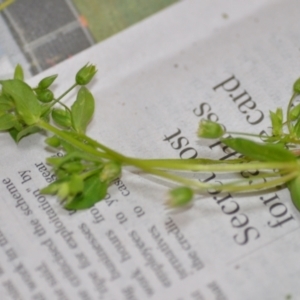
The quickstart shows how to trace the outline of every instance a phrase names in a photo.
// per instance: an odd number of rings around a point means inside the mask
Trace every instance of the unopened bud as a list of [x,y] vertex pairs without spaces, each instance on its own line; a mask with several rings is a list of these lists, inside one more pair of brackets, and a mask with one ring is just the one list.
[[224,135],[225,132],[222,126],[219,124],[218,123],[202,119],[199,125],[198,134],[198,136],[204,138],[212,138],[210,139],[218,138]]
[[167,205],[171,207],[178,207],[183,206],[191,202],[194,194],[192,189],[188,187],[178,187],[169,191],[168,198],[168,199],[166,202]]
[[52,91],[48,90],[50,89],[45,89],[43,90],[37,89],[36,92],[37,97],[39,101],[46,103],[50,102],[54,99],[54,95],[53,95]]
[[78,85],[85,85],[89,83],[92,79],[96,73],[97,71],[95,65],[91,65],[87,64],[77,72],[75,80]]
[[52,147],[56,147],[55,148],[59,147],[61,143],[60,144],[60,140],[57,136],[54,136],[47,138],[45,141],[46,144]]
[[100,174],[100,181],[105,182],[110,182],[117,178],[121,173],[121,167],[119,163],[113,162],[108,162],[104,167],[101,173]]
[[54,75],[53,75],[46,77],[39,82],[38,87],[40,89],[45,89],[49,88],[50,85],[54,82],[58,75],[56,74]]
[[70,112],[66,110],[58,108],[54,108],[51,113],[53,121],[60,126],[68,128],[72,126],[71,117]]

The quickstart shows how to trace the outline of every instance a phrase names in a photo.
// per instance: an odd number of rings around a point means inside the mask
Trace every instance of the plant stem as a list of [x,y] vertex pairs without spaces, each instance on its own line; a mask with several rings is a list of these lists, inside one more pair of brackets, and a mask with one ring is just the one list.
[[[59,102],[62,105],[66,107],[63,103],[60,102],[60,100],[76,87],[79,84],[75,83],[73,85],[62,94],[56,99],[55,98],[55,102],[54,100],[49,107],[44,113],[44,114],[48,112],[55,104]],[[68,109],[69,111],[69,108]]]
[[260,169],[258,170],[269,169],[298,169],[298,165],[293,162],[251,162],[244,164],[208,164],[210,165],[204,164],[195,164],[187,163],[183,160],[174,161],[162,160],[142,160],[138,160],[145,165],[153,168],[157,168],[175,170],[189,171],[220,172],[231,172],[251,170]]
[[276,179],[262,183],[250,185],[248,186],[239,186],[235,185],[239,182],[231,182],[233,183],[223,185],[221,189],[222,191],[235,192],[246,192],[255,190],[264,189],[275,187],[279,185],[284,184],[288,182],[298,176],[299,172],[300,171],[293,171],[295,172],[288,173],[288,174],[277,179]]
[[[223,185],[221,190],[228,191],[245,191],[271,187],[285,183],[295,177],[299,172],[297,164],[295,166],[295,162],[287,163],[272,163],[256,162],[244,164],[231,164],[227,165],[219,164],[213,164],[205,165],[193,164],[190,160],[187,164],[184,160],[147,160],[131,158],[123,155],[88,137],[82,134],[65,132],[58,129],[41,119],[37,125],[41,128],[51,132],[68,143],[85,153],[98,157],[110,159],[117,161],[124,165],[130,165],[142,170],[150,174],[164,178],[190,187],[199,190],[204,190],[214,188],[220,188],[218,185],[203,183],[199,181],[189,179],[173,174],[158,169],[164,168],[170,170],[178,170],[201,171],[208,172],[217,171],[232,172],[253,169],[273,169],[292,170],[295,172],[291,172],[277,179],[259,184],[255,184],[247,186],[236,186],[237,183],[245,182],[249,183],[250,179]],[[93,146],[99,148],[105,152],[97,150],[89,145],[77,140],[75,137],[85,140]]]
[[290,114],[290,110],[294,99],[296,97],[297,93],[294,92],[292,96],[289,101],[287,109],[286,116],[287,121],[286,121],[289,132],[290,133],[292,133],[292,129],[293,130],[289,114]]
[[98,151],[88,145],[86,145],[83,143],[70,136],[70,134],[58,129],[50,124],[41,119],[40,119],[38,123],[36,125],[42,129],[44,129],[53,133],[57,136],[73,146],[82,151],[86,153],[88,153],[94,156],[104,158],[112,158],[104,153]]

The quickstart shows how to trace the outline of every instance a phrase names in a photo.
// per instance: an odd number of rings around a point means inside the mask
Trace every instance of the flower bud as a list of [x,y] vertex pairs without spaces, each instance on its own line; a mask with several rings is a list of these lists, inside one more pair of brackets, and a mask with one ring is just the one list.
[[293,87],[293,91],[298,94],[300,94],[300,78],[299,78],[294,82]]
[[96,73],[97,71],[95,65],[91,65],[87,64],[77,72],[75,80],[78,85],[85,85],[89,83],[92,79]]
[[178,187],[171,190],[170,190],[168,195],[169,197],[167,201],[166,202],[167,205],[171,207],[178,207],[183,206],[191,202],[194,194],[192,189],[188,187]]
[[121,167],[119,163],[113,162],[109,162],[104,165],[104,167],[101,172],[100,175],[100,181],[105,182],[110,182],[117,178],[121,173]]
[[204,138],[213,138],[211,139],[222,137],[225,132],[222,126],[219,124],[218,123],[202,119],[199,125],[198,134],[198,136]]
[[39,82],[38,87],[38,88],[43,90],[44,89],[50,88],[48,87],[54,82],[58,75],[56,74],[54,75],[53,75],[46,77]]
[[53,121],[58,125],[63,127],[68,128],[72,126],[71,117],[70,112],[64,109],[56,108],[54,108],[51,113]]
[[38,89],[36,91],[35,89],[38,100],[44,103],[46,103],[50,102],[54,99],[54,95],[53,95],[52,91],[48,90],[50,89],[46,89],[42,90]]
[[54,135],[55,136],[50,137],[45,140],[45,143],[50,146],[55,148],[59,147],[61,143],[60,144],[60,139],[58,137]]

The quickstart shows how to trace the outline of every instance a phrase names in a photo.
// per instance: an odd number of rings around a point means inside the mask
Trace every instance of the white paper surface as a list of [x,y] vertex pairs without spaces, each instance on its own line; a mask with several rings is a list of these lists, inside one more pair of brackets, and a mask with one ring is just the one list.
[[[121,180],[111,187],[108,198],[91,209],[71,215],[60,207],[55,198],[39,196],[37,190],[45,186],[50,175],[43,165],[49,152],[42,150],[44,137],[37,135],[23,140],[16,146],[7,134],[1,134],[0,237],[0,299],[186,299],[300,299],[299,226],[299,214],[293,206],[287,191],[238,198],[234,195],[198,195],[192,208],[176,213],[168,211],[163,204],[165,193],[171,185],[153,177],[125,171]],[[90,49],[31,80],[34,84],[47,74],[59,73],[56,95],[71,85],[76,71],[88,61],[96,64],[99,70],[91,89],[96,99],[96,113],[88,131],[90,136],[127,155],[143,157],[162,157],[187,158],[194,155],[221,158],[227,155],[212,141],[199,141],[195,134],[200,118],[218,119],[231,130],[258,132],[268,129],[268,111],[287,104],[293,82],[299,75],[299,5],[297,1],[196,1],[189,0],[179,3],[97,46]],[[222,180],[222,176],[214,178],[211,173],[198,178],[214,181]],[[177,137],[167,139],[179,131]],[[25,182],[25,174],[32,178]]]

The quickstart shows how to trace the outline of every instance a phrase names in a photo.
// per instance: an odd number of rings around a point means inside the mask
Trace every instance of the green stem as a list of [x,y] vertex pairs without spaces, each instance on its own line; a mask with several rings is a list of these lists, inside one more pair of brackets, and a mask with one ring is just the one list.
[[192,171],[215,172],[233,172],[240,171],[253,170],[260,169],[258,170],[271,169],[298,169],[297,163],[293,162],[251,162],[244,164],[211,164],[207,165],[203,164],[198,164],[184,163],[184,160],[179,161],[157,160],[147,160],[135,159],[140,162],[144,165],[153,168],[157,168],[173,170]]
[[38,123],[36,125],[42,129],[44,129],[53,133],[57,136],[73,146],[82,151],[86,153],[88,153],[94,156],[104,158],[112,158],[104,153],[100,152],[93,148],[88,145],[86,145],[83,143],[70,136],[70,134],[60,130],[48,123],[41,119],[40,119]]
[[259,138],[261,139],[262,137],[261,135],[257,134],[244,133],[240,132],[225,132],[231,135],[238,135],[247,136]]
[[[222,191],[235,192],[245,192],[262,189],[266,189],[278,186],[286,183],[293,179],[299,175],[299,171],[295,171],[288,174],[277,179],[276,179],[262,183],[250,185],[248,186],[239,186],[235,185],[239,182],[231,182],[233,183],[223,185],[221,188]],[[220,185],[219,188],[220,190]]]
[[[186,164],[165,160],[148,160],[136,159],[125,156],[95,141],[84,135],[72,133],[73,136],[54,127],[48,123],[40,119],[38,126],[43,129],[48,130],[80,150],[97,157],[112,159],[121,162],[119,163],[130,165],[138,168],[150,174],[164,178],[196,189],[203,190],[214,188],[219,188],[219,186],[200,182],[165,172],[155,168],[163,168],[180,170],[205,171],[209,172],[214,171],[239,171],[253,169],[293,169],[296,171],[277,179],[261,184],[256,184],[249,186],[233,186],[233,183],[223,186],[221,190],[240,191],[252,190],[262,188],[266,188],[278,185],[284,183],[293,178],[298,174],[298,169],[295,165],[295,163],[255,163],[231,165],[196,165]],[[85,144],[73,137],[74,135],[78,137],[87,140],[91,145],[96,146],[106,153],[101,152],[90,146]]]
[[59,102],[61,105],[65,105],[61,103],[60,100],[76,87],[79,84],[75,83],[73,85],[62,94],[56,99],[53,102],[43,114],[46,114],[55,104]]
[[287,124],[287,128],[288,126],[289,133],[292,133],[292,129],[293,130],[290,118],[290,112],[293,101],[297,94],[297,93],[294,92],[292,96],[289,101],[286,114]]

